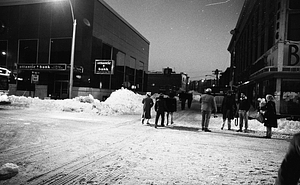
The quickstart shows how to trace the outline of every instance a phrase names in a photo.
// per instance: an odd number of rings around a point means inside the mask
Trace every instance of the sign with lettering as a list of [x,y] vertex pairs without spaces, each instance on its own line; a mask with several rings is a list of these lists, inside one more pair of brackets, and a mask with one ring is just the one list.
[[67,64],[18,64],[17,67],[17,69],[22,70],[50,70],[57,71],[55,70],[63,71],[67,69]]
[[114,65],[114,60],[100,60],[96,59],[95,62],[95,68],[94,73],[97,74],[113,74],[114,72],[113,73]]
[[284,56],[284,61],[283,65],[286,66],[300,66],[300,43],[296,43],[297,42],[288,44],[285,45]]

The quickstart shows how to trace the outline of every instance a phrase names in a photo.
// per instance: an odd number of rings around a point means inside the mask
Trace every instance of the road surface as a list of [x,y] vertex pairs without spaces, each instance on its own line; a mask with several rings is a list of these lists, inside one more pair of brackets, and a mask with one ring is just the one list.
[[0,127],[0,165],[7,163],[13,163],[19,165],[19,174],[9,179],[0,181],[0,185],[37,184],[41,185],[84,184],[96,185],[108,184],[132,184],[159,185],[163,184],[174,185],[189,184],[202,185],[267,184],[274,184],[278,169],[288,147],[289,136],[284,137],[276,136],[272,139],[263,139],[264,133],[252,131],[248,133],[239,133],[232,131],[218,129],[220,124],[217,119],[211,118],[212,133],[198,131],[201,118],[197,105],[193,105],[191,109],[182,110],[175,113],[174,124],[170,126],[154,128],[153,119],[150,125],[141,125],[140,115],[100,116],[93,114],[66,112],[44,112],[23,108],[16,109],[4,107],[0,109],[1,122]]

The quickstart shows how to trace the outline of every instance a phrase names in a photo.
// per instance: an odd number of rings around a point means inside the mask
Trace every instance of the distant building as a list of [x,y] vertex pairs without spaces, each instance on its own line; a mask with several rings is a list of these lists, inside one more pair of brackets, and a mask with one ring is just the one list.
[[183,73],[176,73],[170,68],[164,68],[163,71],[149,72],[148,76],[148,80],[147,91],[149,91],[153,93],[160,93],[160,92],[168,94],[172,91],[179,92],[187,92],[189,78],[187,74]]
[[276,99],[276,103],[277,113],[283,116],[285,115],[300,116],[300,23],[300,0],[245,0],[245,2],[236,26],[231,32],[232,38],[228,49],[231,54],[231,87],[247,93],[249,99],[255,104],[257,98],[264,97],[268,94],[274,95]]
[[149,63],[149,48],[150,42],[108,5],[102,0],[27,0],[23,1],[17,0],[1,0],[0,5],[0,48],[1,52],[0,61],[0,67],[5,67],[12,71],[17,80],[12,80],[10,86],[10,94],[21,95],[28,95],[40,97],[64,98],[68,98],[70,79],[69,81],[73,23],[72,12],[77,22],[75,40],[74,75],[72,93],[72,97],[91,94],[96,98],[101,99],[109,94],[113,91],[122,87],[132,88],[138,91],[146,91],[146,82]]

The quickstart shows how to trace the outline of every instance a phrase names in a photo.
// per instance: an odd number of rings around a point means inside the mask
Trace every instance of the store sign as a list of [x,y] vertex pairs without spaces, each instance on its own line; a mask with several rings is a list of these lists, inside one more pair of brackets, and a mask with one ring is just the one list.
[[67,66],[67,64],[18,64],[17,67],[17,69],[22,70],[46,70],[44,71],[49,70],[57,70],[61,71],[62,69],[62,71],[66,70]]
[[292,44],[287,44],[285,45],[284,58],[284,66],[300,66],[300,43],[294,43]]
[[11,72],[7,69],[5,68],[1,68],[0,66],[0,75],[3,76],[9,76]]
[[114,60],[95,60],[95,68],[94,73],[97,74],[113,74],[114,64]]

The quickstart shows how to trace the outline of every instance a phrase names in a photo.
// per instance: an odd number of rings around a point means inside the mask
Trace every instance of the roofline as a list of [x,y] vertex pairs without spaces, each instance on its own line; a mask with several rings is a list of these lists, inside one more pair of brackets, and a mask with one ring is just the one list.
[[[13,6],[18,5],[33,4],[42,3],[53,2],[54,0],[1,0],[0,6]],[[102,4],[110,11],[115,15],[131,29],[137,34],[145,41],[150,45],[150,41],[147,39],[138,31],[128,22],[120,15],[111,7],[103,0],[96,0]],[[55,0],[57,1],[68,1],[66,0]]]
[[127,25],[136,33],[142,38],[150,45],[150,41],[148,40],[138,31],[128,22],[119,14],[109,5],[103,0],[96,0],[102,4],[110,11],[115,15],[123,22]]
[[[18,5],[33,4],[42,3],[53,2],[53,0],[1,0],[0,6],[13,6]],[[55,0],[58,1],[66,1],[64,0]]]

